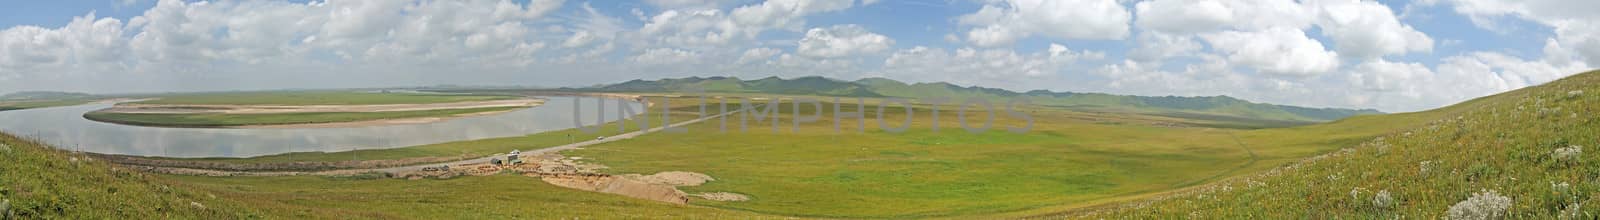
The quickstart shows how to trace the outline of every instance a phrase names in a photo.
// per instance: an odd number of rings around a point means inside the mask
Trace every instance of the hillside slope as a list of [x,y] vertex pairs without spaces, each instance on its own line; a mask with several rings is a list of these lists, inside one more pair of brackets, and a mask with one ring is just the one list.
[[261,218],[258,213],[232,201],[218,198],[211,194],[185,189],[184,185],[178,184],[153,176],[111,165],[83,156],[55,150],[8,134],[0,134],[0,161],[6,161],[0,164],[0,216],[10,216],[14,219],[99,219],[114,218],[137,219],[236,219]]
[[750,93],[860,97],[891,97],[914,98],[944,97],[953,99],[982,98],[994,101],[1007,101],[1018,97],[1026,98],[1034,104],[1079,110],[1096,111],[1133,112],[1187,118],[1232,117],[1263,120],[1275,120],[1279,124],[1297,124],[1335,120],[1351,116],[1382,113],[1371,109],[1358,110],[1331,108],[1313,108],[1256,103],[1225,96],[1188,97],[1168,96],[1138,96],[1095,93],[1056,92],[1041,90],[1018,92],[1001,89],[972,86],[964,87],[946,83],[917,83],[911,84],[883,78],[870,78],[853,81],[845,81],[813,76],[790,79],[771,77],[755,80],[742,80],[730,77],[691,78],[653,80],[636,80],[615,84],[569,90],[605,92],[687,92],[698,88],[713,93]]
[[[1600,143],[1600,72],[1587,72],[1545,84],[1472,100],[1451,106],[1419,113],[1362,117],[1360,121],[1429,119],[1424,125],[1379,137],[1353,147],[1308,159],[1257,175],[1233,179],[1190,191],[1162,196],[1151,201],[1131,203],[1086,213],[1065,213],[1071,217],[1254,219],[1325,218],[1418,218],[1425,219],[1486,217],[1490,219],[1589,219],[1600,217],[1600,196],[1600,156],[1595,153]],[[1326,124],[1332,126],[1362,122],[1347,120]]]

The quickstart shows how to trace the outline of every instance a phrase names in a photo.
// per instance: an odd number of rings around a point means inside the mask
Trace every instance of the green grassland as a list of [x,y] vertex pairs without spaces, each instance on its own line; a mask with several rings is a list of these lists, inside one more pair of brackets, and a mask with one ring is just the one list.
[[486,218],[539,219],[583,216],[587,218],[610,219],[640,218],[737,219],[771,218],[752,213],[667,204],[612,195],[573,190],[550,185],[534,178],[512,175],[459,178],[443,180],[405,180],[366,176],[338,177],[213,177],[152,175],[53,149],[6,134],[0,135],[0,171],[0,219],[395,219]]
[[[1484,191],[1493,191],[1507,199],[1507,208],[1500,211],[1505,219],[1591,219],[1600,217],[1600,194],[1592,193],[1600,189],[1600,157],[1593,153],[1600,144],[1600,105],[1600,72],[1588,72],[1539,86],[1526,88],[1434,110],[1404,115],[1408,124],[1422,123],[1399,132],[1390,132],[1379,138],[1366,139],[1359,145],[1277,171],[1223,182],[1164,200],[1115,207],[1097,215],[1063,215],[1059,217],[1155,219],[1165,218],[1270,219],[1305,218],[1343,218],[1368,219],[1413,218],[1429,219],[1447,216],[1452,206]],[[1582,149],[1575,154],[1561,154],[1561,148]],[[1396,118],[1385,116],[1371,119]]]
[[[783,216],[860,218],[904,218],[977,216],[1010,217],[1052,212],[1165,192],[1265,170],[1309,156],[1332,151],[1408,125],[1406,121],[1384,116],[1361,116],[1330,124],[1271,129],[1238,129],[1232,124],[1271,127],[1260,123],[1230,121],[1226,118],[1201,118],[1107,112],[1086,112],[1068,108],[1037,106],[1022,109],[1036,120],[1032,132],[1019,134],[1006,132],[1005,128],[1023,126],[1023,121],[1006,115],[999,104],[991,131],[971,134],[959,128],[954,106],[940,106],[941,131],[932,131],[932,105],[914,106],[912,129],[904,133],[890,133],[877,129],[877,100],[868,98],[866,132],[856,133],[855,119],[846,119],[841,131],[834,131],[830,103],[822,103],[829,111],[819,121],[801,124],[799,132],[791,131],[794,104],[780,103],[780,131],[772,133],[769,122],[751,122],[749,131],[740,131],[737,115],[727,119],[728,132],[720,132],[721,121],[713,120],[689,126],[690,133],[657,133],[564,153],[612,167],[611,173],[650,173],[675,170],[706,173],[718,179],[703,186],[683,188],[690,192],[734,192],[753,196],[751,202],[692,201],[693,205]],[[394,149],[328,153],[298,153],[252,158],[213,158],[191,159],[235,163],[366,160],[495,153],[570,143],[569,133],[581,140],[615,133],[615,127],[606,127],[603,133],[589,134],[568,130],[517,137],[467,141]],[[197,184],[272,186],[310,184],[277,177],[232,178],[182,178]],[[673,99],[674,121],[691,119],[699,108],[686,99]],[[318,185],[381,184],[384,180],[306,178]],[[895,127],[904,119],[904,108],[889,107],[883,116]],[[279,191],[261,192],[281,196],[314,194],[309,188],[298,193]],[[379,196],[385,191],[347,192],[349,196]],[[800,105],[803,116],[816,112],[811,105]],[[845,104],[842,108],[853,112],[855,104]],[[973,112],[974,123],[983,116]],[[397,207],[419,204],[393,203]]]
[[157,99],[135,102],[141,104],[207,105],[366,105],[389,104],[421,104],[497,100],[514,99],[519,97],[513,96],[458,94],[406,93],[390,93],[343,91],[277,91],[273,92],[230,92],[208,93],[191,93],[153,96]]
[[505,174],[501,175],[415,180],[393,179],[376,176],[330,177],[297,176],[293,177],[227,177],[159,176],[177,182],[184,182],[197,191],[213,192],[220,198],[235,200],[260,212],[285,215],[298,219],[614,219],[778,219],[753,213],[702,207],[669,204],[614,195],[568,189],[547,184],[536,178]]
[[[830,108],[820,121],[802,124],[798,131],[790,130],[794,105],[784,102],[779,109],[783,112],[779,132],[773,132],[765,122],[745,132],[719,132],[719,123],[703,123],[690,126],[692,133],[648,135],[567,152],[611,167],[612,173],[650,173],[673,170],[703,172],[719,180],[684,190],[692,192],[736,192],[754,197],[748,202],[691,201],[697,205],[789,216],[856,218],[906,218],[993,215],[1003,216],[1104,202],[1116,198],[1156,193],[1263,170],[1304,157],[1330,151],[1405,125],[1395,124],[1325,125],[1295,128],[1248,130],[1217,126],[1213,121],[1135,114],[1089,113],[1060,108],[1036,107],[1024,109],[1035,121],[1033,131],[1021,134],[1006,132],[1005,128],[1023,126],[1023,121],[1008,116],[998,107],[993,130],[973,134],[959,128],[955,106],[942,106],[939,119],[942,131],[932,131],[932,106],[921,105],[914,108],[912,129],[902,134],[878,130],[876,105],[866,106],[866,132],[856,133],[855,119],[845,119],[842,131],[835,131]],[[905,118],[904,108],[890,107],[883,111],[893,127]],[[802,116],[816,112],[811,105],[801,105]],[[854,103],[842,107],[854,111]]]
[[116,218],[139,219],[233,219],[271,216],[253,210],[244,204],[216,197],[206,191],[187,189],[180,183],[175,183],[158,177],[92,160],[82,155],[76,155],[51,148],[7,134],[0,134],[0,170],[0,219],[93,219]]
[[[1034,127],[1027,133],[1005,132],[1025,122],[998,110],[992,130],[972,134],[959,128],[954,106],[943,105],[937,121],[929,105],[913,106],[911,130],[898,134],[878,129],[876,99],[868,98],[864,132],[855,132],[857,119],[845,119],[836,132],[831,107],[818,121],[799,124],[799,130],[790,130],[796,105],[786,102],[779,104],[779,130],[773,131],[770,122],[750,122],[749,130],[740,130],[737,116],[728,119],[724,133],[718,119],[688,126],[689,133],[658,133],[563,152],[610,168],[608,173],[700,172],[718,179],[701,186],[681,188],[688,192],[735,192],[753,198],[742,202],[694,200],[686,207],[553,187],[529,178],[510,175],[415,181],[378,178],[157,176],[221,198],[217,203],[260,208],[239,212],[302,218],[498,217],[539,218],[603,215],[595,218],[759,218],[765,215],[838,218],[928,218],[1075,217],[1157,219],[1186,218],[1361,218],[1430,217],[1444,215],[1449,206],[1481,190],[1494,190],[1512,198],[1512,218],[1552,218],[1563,210],[1600,213],[1592,191],[1600,189],[1600,155],[1557,160],[1551,150],[1574,145],[1600,146],[1594,101],[1600,101],[1600,73],[1586,73],[1555,82],[1425,112],[1356,116],[1325,123],[1292,127],[1283,120],[1109,110],[1089,111],[1097,107],[1041,104],[1020,109],[1034,118]],[[586,134],[570,130],[507,138],[477,140],[395,149],[333,153],[300,153],[241,159],[209,158],[199,160],[250,163],[284,161],[348,160],[353,152],[364,159],[483,154],[570,143],[569,133],[584,139],[616,133],[608,126],[602,133]],[[674,121],[688,120],[696,109],[677,98],[672,105]],[[897,106],[884,109],[889,126],[898,126],[906,110]],[[1372,203],[1378,191],[1388,191],[1396,204],[1379,207]],[[809,105],[798,106],[802,116],[818,112]],[[1422,161],[1429,161],[1430,171],[1421,171]],[[1570,188],[1552,189],[1564,181]],[[943,129],[931,131],[936,120]],[[1151,203],[1135,202],[1166,197]],[[853,103],[841,106],[853,112]]]
[[445,117],[481,113],[511,111],[523,107],[489,107],[485,108],[451,109],[407,111],[373,112],[317,112],[295,113],[255,114],[231,114],[215,113],[193,114],[162,114],[91,112],[84,114],[84,118],[97,121],[122,124],[146,126],[179,127],[218,127],[329,123],[367,121],[395,119],[435,117]]

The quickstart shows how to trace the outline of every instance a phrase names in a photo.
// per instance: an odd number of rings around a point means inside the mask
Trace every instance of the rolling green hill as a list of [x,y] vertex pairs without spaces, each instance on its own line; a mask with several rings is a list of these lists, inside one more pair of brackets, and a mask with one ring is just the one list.
[[1279,124],[1294,125],[1335,120],[1351,116],[1383,113],[1369,109],[1358,110],[1331,108],[1313,108],[1257,103],[1226,96],[1185,97],[1171,96],[1137,96],[1094,93],[1056,92],[1041,90],[1022,92],[973,86],[965,87],[947,83],[917,83],[911,84],[883,78],[868,78],[855,81],[845,81],[813,76],[790,79],[771,77],[754,80],[742,80],[730,77],[694,77],[677,79],[637,80],[588,88],[569,89],[580,91],[615,92],[687,92],[697,88],[714,93],[751,93],[859,97],[891,97],[914,98],[945,97],[958,100],[970,98],[982,98],[998,101],[1021,97],[1026,98],[1034,104],[1087,111],[1130,112],[1185,118],[1197,117],[1201,118],[1222,117],[1275,121]]
[[235,201],[219,198],[206,192],[188,189],[187,185],[126,168],[110,165],[83,155],[61,151],[12,135],[0,133],[0,160],[6,161],[0,164],[0,219],[207,219],[236,219],[261,218],[263,213],[256,212]]
[[1432,219],[1596,219],[1600,214],[1600,174],[1600,156],[1593,152],[1600,143],[1600,93],[1600,71],[1579,74],[1545,84],[1472,100],[1451,106],[1422,112],[1366,117],[1320,125],[1354,127],[1364,124],[1418,124],[1336,152],[1303,160],[1293,165],[1251,176],[1230,180],[1148,201],[1107,208],[1099,212],[1066,214],[1065,217],[1097,218],[1110,217],[1143,219],[1194,218],[1236,219],[1382,219],[1405,218]]

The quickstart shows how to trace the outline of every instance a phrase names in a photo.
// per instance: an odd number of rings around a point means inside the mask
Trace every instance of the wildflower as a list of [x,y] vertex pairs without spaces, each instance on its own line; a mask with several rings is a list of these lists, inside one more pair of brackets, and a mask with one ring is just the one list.
[[1559,193],[1564,193],[1568,192],[1570,188],[1570,184],[1566,182],[1554,183],[1553,181],[1551,184],[1553,189]]
[[1474,220],[1493,219],[1502,219],[1505,215],[1506,210],[1512,205],[1512,199],[1499,195],[1496,191],[1482,190],[1466,200],[1451,206],[1447,212],[1449,219],[1470,219]]
[[1551,185],[1552,193],[1562,200],[1577,199],[1573,193],[1572,188],[1569,183],[1565,182],[1556,183],[1552,182]]
[[1431,169],[1432,169],[1433,161],[1421,161],[1419,167],[1419,173],[1423,175],[1424,175],[1428,174]]
[[1373,205],[1379,208],[1385,209],[1390,208],[1395,205],[1395,201],[1391,196],[1389,191],[1385,190],[1381,190],[1373,197]]
[[1359,187],[1355,187],[1349,193],[1353,200],[1359,200],[1359,192],[1364,188]]

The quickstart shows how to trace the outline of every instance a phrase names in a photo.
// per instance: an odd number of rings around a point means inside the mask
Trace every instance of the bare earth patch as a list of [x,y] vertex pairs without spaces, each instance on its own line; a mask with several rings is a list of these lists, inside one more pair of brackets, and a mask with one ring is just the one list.
[[750,200],[748,196],[740,194],[728,192],[713,192],[711,193],[703,193],[694,195],[694,196],[709,200],[718,201],[745,201]]
[[622,176],[624,177],[648,183],[655,184],[677,186],[697,186],[713,180],[713,178],[707,175],[698,173],[678,171],[668,171],[646,176],[638,174],[627,174]]

